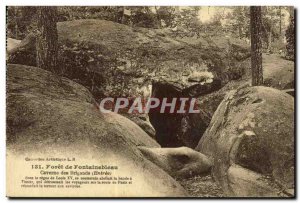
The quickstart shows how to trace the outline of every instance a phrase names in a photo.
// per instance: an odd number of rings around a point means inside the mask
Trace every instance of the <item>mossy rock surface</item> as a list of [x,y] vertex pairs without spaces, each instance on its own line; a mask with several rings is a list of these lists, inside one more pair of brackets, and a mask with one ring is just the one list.
[[[240,40],[228,39],[218,36],[206,38],[204,37],[197,38],[193,37],[189,38],[175,38],[167,29],[153,29],[133,27],[104,20],[88,19],[83,20],[79,20],[60,22],[57,24],[60,48],[59,49],[59,68],[58,73],[73,80],[87,87],[97,99],[107,95],[114,96],[138,96],[142,94],[139,90],[144,86],[150,85],[153,80],[173,83],[185,88],[198,83],[199,78],[193,76],[203,72],[210,72],[214,77],[222,81],[223,85],[232,79],[238,78],[242,76],[247,68],[243,61],[250,56],[250,50],[248,45],[244,42]],[[8,63],[15,63],[27,65],[35,65],[35,53],[34,49],[27,49],[25,50],[20,50],[11,55]],[[242,58],[236,57],[242,54]]]

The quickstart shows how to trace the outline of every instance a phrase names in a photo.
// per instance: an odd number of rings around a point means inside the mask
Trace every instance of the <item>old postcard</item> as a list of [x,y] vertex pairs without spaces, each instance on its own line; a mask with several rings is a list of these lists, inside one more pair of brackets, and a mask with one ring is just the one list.
[[287,6],[91,6],[8,6],[6,10],[6,127],[6,176],[8,197],[80,197],[133,198],[144,197],[167,198],[179,197],[188,198],[231,198],[242,197],[295,198],[295,44],[294,7]]

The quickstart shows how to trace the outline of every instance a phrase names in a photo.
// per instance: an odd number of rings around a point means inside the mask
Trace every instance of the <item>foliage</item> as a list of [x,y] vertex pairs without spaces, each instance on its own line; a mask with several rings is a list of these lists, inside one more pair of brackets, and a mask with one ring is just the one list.
[[250,32],[249,28],[250,24],[250,20],[249,15],[250,17],[250,12],[249,7],[239,6],[233,8],[233,12],[229,14],[231,16],[227,16],[233,20],[230,23],[230,30],[231,28],[233,33],[237,33],[239,38],[241,39],[244,38],[250,38]]
[[7,37],[9,37],[17,39],[23,39],[29,33],[33,31],[36,26],[37,11],[37,7],[22,7],[8,6],[7,9]]
[[59,18],[58,16],[59,21],[66,21],[82,19],[101,19],[114,21],[115,17],[114,13],[118,12],[116,6],[115,8],[108,6],[98,7],[100,6],[87,7],[89,6],[67,6],[65,7],[58,7],[59,14]]
[[[180,8],[173,6],[127,6],[123,7],[119,6],[64,6],[58,8],[58,21],[67,21],[81,19],[99,19],[112,21],[137,27],[158,28],[165,27],[172,28],[175,35],[182,37],[198,36],[204,33],[208,35],[218,32],[230,33],[242,39],[249,39],[250,35],[249,28],[250,24],[249,11],[249,7],[242,6],[232,7],[225,7],[216,12],[209,23],[202,23],[198,15],[201,7],[192,6]],[[18,39],[24,38],[29,32],[33,30],[36,25],[36,7],[17,7],[9,6],[7,9],[7,24],[8,36]],[[269,33],[272,33],[272,41],[278,40],[281,35],[280,31],[286,29],[283,19],[287,14],[288,7],[263,7],[263,39],[264,43],[268,48],[269,40]],[[225,12],[225,10],[230,10],[230,12]]]
[[158,9],[155,5],[155,8],[157,16],[160,26],[162,26],[162,20],[165,25],[163,25],[167,27],[171,27],[175,26],[173,24],[174,20],[176,17],[176,11],[175,7],[169,6],[160,6]]
[[132,23],[133,26],[151,28],[158,27],[158,19],[156,15],[150,10],[150,7],[149,7],[143,6],[145,7],[127,7],[127,9],[129,9],[131,14],[129,18],[129,22]]

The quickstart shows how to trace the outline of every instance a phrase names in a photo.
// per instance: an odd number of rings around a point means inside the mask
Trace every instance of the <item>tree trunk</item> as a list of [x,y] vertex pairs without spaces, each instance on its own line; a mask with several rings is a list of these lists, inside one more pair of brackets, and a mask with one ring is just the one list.
[[254,86],[258,86],[263,84],[263,79],[262,58],[262,47],[261,32],[262,24],[261,11],[261,7],[259,6],[251,6],[250,9],[250,21],[251,41],[251,59],[252,79],[252,85]]
[[[268,53],[271,53],[272,43],[272,37],[273,25],[271,22],[269,30],[268,33],[269,31],[268,40],[268,45],[267,49]],[[270,18],[270,21],[273,22],[273,17],[272,13],[271,12]],[[272,12],[272,10],[272,9],[269,10]]]
[[290,18],[294,18],[294,11],[295,13],[294,8],[293,6],[289,6],[289,10]]
[[18,39],[19,39],[18,32],[18,18],[17,20],[18,12],[17,14],[18,10],[17,12],[17,7],[14,7],[14,13],[15,27],[15,38]]
[[158,23],[159,28],[161,28],[162,27],[161,22],[160,16],[158,10],[157,6],[154,6],[156,13],[156,15]]
[[279,32],[281,38],[282,30],[282,11],[281,7],[279,7],[280,19]]
[[39,7],[38,11],[37,34],[36,48],[37,52],[37,66],[43,69],[48,70],[52,72],[56,72],[57,70],[58,47],[58,36],[56,24],[57,14],[57,7],[43,6]]
[[120,6],[116,8],[115,22],[119,23],[123,23],[124,13],[124,6]]
[[242,30],[241,26],[243,25],[239,24],[238,25],[238,29],[239,39],[243,38],[242,37]]
[[267,49],[269,53],[271,53],[272,45],[272,30],[269,31],[268,40],[268,45]]

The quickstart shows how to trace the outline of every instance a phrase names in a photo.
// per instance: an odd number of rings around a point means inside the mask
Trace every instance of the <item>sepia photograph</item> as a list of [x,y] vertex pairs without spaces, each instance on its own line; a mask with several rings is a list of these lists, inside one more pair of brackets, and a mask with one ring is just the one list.
[[218,199],[243,198],[296,199],[296,146],[295,103],[296,55],[295,8],[290,5],[259,6],[250,4],[246,6],[130,6],[6,6],[6,197],[11,198],[175,198]]

